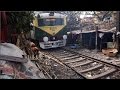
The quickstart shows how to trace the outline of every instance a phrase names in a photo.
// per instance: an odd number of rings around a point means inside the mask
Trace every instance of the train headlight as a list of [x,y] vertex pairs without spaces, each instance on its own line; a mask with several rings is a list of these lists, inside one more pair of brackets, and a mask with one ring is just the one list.
[[48,37],[43,37],[43,41],[46,42],[48,41]]
[[63,35],[63,38],[64,40],[67,39],[67,35]]

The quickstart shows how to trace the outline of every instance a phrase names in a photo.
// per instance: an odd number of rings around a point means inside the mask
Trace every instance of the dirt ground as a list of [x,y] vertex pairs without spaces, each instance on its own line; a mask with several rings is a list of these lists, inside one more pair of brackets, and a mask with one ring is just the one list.
[[48,59],[47,57],[45,58],[44,58],[40,60],[39,61],[39,66],[40,64],[43,69],[44,67],[44,70],[48,72],[50,76],[54,79],[82,79],[82,77],[81,77],[71,69],[69,67],[65,66],[62,65],[58,63],[51,59]]
[[115,57],[109,57],[103,54],[102,52],[94,50],[84,49],[76,48],[78,49],[72,49],[69,47],[65,47],[66,49],[70,49],[81,54],[87,55],[94,58],[105,61],[111,63],[115,64],[116,65],[120,65],[120,54],[116,54],[118,55]]
[[[45,56],[46,57],[44,57],[40,59],[39,60],[39,64],[47,73],[48,71],[48,73],[52,78],[53,79],[84,79],[78,75],[78,74],[68,67],[66,66],[64,66]],[[97,59],[103,60],[105,61],[119,65],[120,65],[119,62],[120,64],[120,57],[118,54],[117,57],[110,57],[106,56],[101,52],[96,52],[96,50],[80,49],[75,50],[77,49],[71,49],[78,52],[79,52],[79,53],[87,55]],[[109,77],[105,77],[101,79],[119,79],[120,77],[119,71],[118,73],[115,73],[111,75]],[[65,47],[69,49],[71,48],[67,47]],[[46,79],[50,79],[49,77]]]

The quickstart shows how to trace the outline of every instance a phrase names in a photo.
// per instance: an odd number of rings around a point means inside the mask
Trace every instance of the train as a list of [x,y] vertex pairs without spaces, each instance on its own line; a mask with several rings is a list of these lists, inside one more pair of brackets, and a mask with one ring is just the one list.
[[39,14],[36,16],[34,18],[32,26],[33,26],[33,30],[31,30],[31,38],[35,40],[35,42],[36,40],[40,48],[45,49],[55,48],[60,47],[66,46],[67,38],[67,28],[66,30],[67,22],[67,16],[59,13],[49,12],[51,13],[43,13]]

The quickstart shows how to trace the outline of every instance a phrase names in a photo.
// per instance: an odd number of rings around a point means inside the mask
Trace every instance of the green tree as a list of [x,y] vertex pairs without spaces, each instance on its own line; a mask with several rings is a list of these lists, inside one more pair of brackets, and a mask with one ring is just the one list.
[[99,21],[102,21],[106,18],[110,18],[112,16],[113,12],[114,11],[93,11],[93,15],[96,16]]
[[34,12],[32,11],[23,11],[21,12],[7,12],[8,20],[8,25],[10,26],[10,30],[12,30],[19,34],[23,31],[24,32],[29,32],[31,28],[30,25],[31,21],[32,23]]

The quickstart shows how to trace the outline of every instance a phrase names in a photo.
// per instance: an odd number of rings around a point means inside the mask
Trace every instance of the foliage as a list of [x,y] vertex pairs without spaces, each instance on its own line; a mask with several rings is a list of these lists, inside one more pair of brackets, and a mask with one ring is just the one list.
[[19,33],[23,31],[26,32],[30,31],[31,27],[30,26],[31,21],[32,23],[34,12],[32,11],[24,11],[20,12],[7,12],[8,19],[8,23],[11,28],[11,29],[16,31],[16,33]]
[[[63,14],[67,15],[67,27],[70,31],[73,30],[79,30],[84,29],[85,26],[85,28],[89,27],[87,28],[92,27],[92,29],[95,24],[93,23],[95,23],[94,20],[93,21],[91,24],[91,22],[87,23],[85,22],[81,22],[82,20],[80,17],[81,14],[88,15],[92,15],[93,17],[93,19],[95,18],[99,21],[98,22],[102,23],[100,22],[104,22],[104,20],[110,20],[110,17],[112,17],[114,11],[54,11],[54,12]],[[48,13],[52,11],[50,11],[41,11],[38,13]]]
[[93,15],[97,17],[98,21],[102,21],[106,18],[110,18],[113,12],[114,11],[93,11]]

